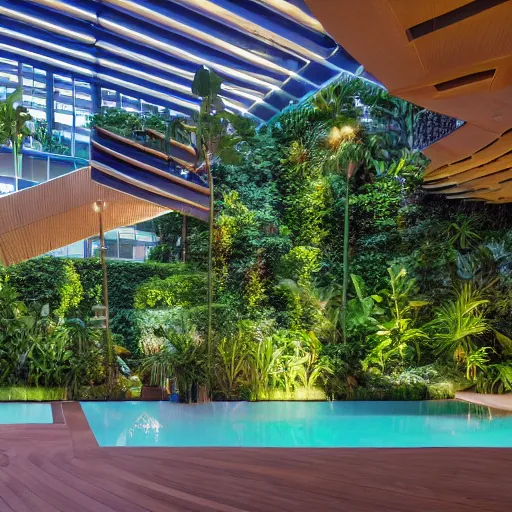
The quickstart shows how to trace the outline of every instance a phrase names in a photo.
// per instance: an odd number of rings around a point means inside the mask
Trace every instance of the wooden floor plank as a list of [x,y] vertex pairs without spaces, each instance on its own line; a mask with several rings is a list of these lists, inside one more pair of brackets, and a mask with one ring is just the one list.
[[0,426],[0,512],[194,512],[203,511],[247,512],[302,511],[407,512],[512,511],[512,495],[509,490],[512,479],[512,449],[257,449],[217,448],[99,448],[78,402],[53,405],[58,424]]

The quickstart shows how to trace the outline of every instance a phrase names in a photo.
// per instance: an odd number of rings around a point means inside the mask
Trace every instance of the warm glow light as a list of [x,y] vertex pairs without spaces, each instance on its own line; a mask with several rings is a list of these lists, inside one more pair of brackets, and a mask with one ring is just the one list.
[[98,214],[102,212],[106,209],[107,205],[107,203],[103,201],[99,200],[93,203],[93,206],[94,212]]
[[355,131],[353,127],[347,125],[340,128],[334,126],[329,133],[328,142],[331,147],[338,147],[341,143],[351,139],[355,136]]
[[355,131],[353,127],[346,125],[348,126],[344,126],[339,129],[339,132],[342,138],[346,139],[350,139],[354,137],[355,133]]

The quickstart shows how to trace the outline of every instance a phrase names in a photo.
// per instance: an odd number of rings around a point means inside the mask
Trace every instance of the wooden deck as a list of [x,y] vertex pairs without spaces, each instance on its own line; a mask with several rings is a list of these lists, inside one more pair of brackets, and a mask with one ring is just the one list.
[[455,394],[456,399],[500,410],[507,411],[512,411],[512,393],[500,395],[494,394],[482,394],[466,391],[462,391]]
[[[357,512],[412,511],[416,512],[467,511],[512,511],[512,449],[246,449],[98,448],[78,403],[64,403],[61,423],[50,425],[0,426],[0,512],[61,512],[226,511],[353,511]],[[60,404],[54,407],[58,420]]]

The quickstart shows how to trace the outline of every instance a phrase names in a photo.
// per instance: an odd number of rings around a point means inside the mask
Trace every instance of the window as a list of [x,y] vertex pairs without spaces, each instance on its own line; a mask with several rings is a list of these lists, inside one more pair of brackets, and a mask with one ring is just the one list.
[[73,118],[73,79],[62,75],[54,75],[53,94],[54,94],[53,133],[55,141],[55,145],[58,150],[54,149],[57,154],[71,155],[73,142],[73,127],[74,123]]
[[75,99],[75,141],[74,156],[80,158],[89,159],[90,130],[88,127],[89,120],[93,112],[91,86],[89,83],[75,79],[74,83]]
[[18,85],[19,78],[18,75],[18,63],[14,61],[8,59],[0,58],[0,101],[4,101],[8,95],[14,91]]
[[45,70],[38,69],[26,64],[22,64],[23,98],[23,105],[27,108],[34,119],[35,120],[47,121],[47,92],[46,88],[47,78]]
[[136,98],[128,96],[121,94],[120,97],[121,105],[120,105],[122,109],[127,111],[130,112],[140,112],[140,102],[141,101]]
[[106,107],[110,108],[118,106],[117,105],[117,92],[114,90],[107,89],[102,87],[101,92],[101,107]]

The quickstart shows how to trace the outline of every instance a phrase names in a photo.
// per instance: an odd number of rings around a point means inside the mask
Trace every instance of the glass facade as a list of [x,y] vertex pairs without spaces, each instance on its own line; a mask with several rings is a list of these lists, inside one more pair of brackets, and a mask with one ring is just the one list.
[[[87,81],[59,71],[39,69],[25,63],[0,57],[0,102],[21,86],[23,93],[23,104],[29,111],[33,119],[29,124],[32,135],[24,140],[22,178],[29,186],[62,176],[86,165],[89,158],[90,140],[89,122],[96,109],[104,107],[117,107],[127,111],[154,114],[166,111],[163,107],[145,101],[133,96],[122,94],[113,89],[101,88]],[[126,227],[106,233],[107,257],[138,261],[144,261],[152,247],[156,245],[158,240],[154,232],[138,230],[133,227]],[[83,257],[98,255],[99,243],[97,239],[78,242],[52,252],[54,256]],[[11,192],[14,170],[12,154],[9,148],[0,147],[0,194]]]

